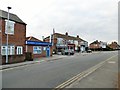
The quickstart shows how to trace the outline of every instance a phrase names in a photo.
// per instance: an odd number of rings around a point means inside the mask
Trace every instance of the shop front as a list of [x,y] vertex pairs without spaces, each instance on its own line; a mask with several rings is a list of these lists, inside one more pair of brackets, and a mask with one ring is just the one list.
[[53,56],[52,55],[52,44],[47,42],[37,41],[32,41],[28,40],[27,42],[26,40],[26,52],[31,52],[33,56],[33,58],[47,57]]

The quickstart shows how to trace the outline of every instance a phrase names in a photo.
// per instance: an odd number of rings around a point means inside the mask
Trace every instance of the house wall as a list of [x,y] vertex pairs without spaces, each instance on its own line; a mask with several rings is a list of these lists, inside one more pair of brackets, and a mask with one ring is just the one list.
[[100,48],[99,44],[90,44],[89,48],[92,49],[96,49]]
[[[53,44],[54,43],[52,47],[52,50],[55,50],[56,49],[57,39],[57,37],[56,39],[54,35],[54,39],[52,39]],[[46,42],[50,42],[50,40],[51,39],[47,38],[43,40]]]
[[[16,57],[12,57],[12,59],[13,60],[9,59],[9,63],[14,63],[15,60],[15,62],[19,61],[17,62],[24,61],[23,59],[25,59],[24,52],[25,54],[25,46],[26,32],[26,25],[25,24],[21,24],[16,22],[14,26],[14,35],[8,35],[8,44],[13,44],[15,47],[15,53]],[[1,32],[2,36],[1,35],[2,39],[2,45],[5,45],[6,43],[6,39],[7,35],[5,33],[5,20],[3,19],[1,20],[2,24],[2,34]],[[17,47],[18,46],[22,46],[23,48],[23,55],[16,55]],[[5,57],[3,55],[2,61],[3,59],[3,63],[5,61]]]
[[[42,47],[42,53],[40,54],[34,54],[33,51],[33,47],[35,46],[27,45],[27,52],[31,52],[33,56],[33,58],[37,58],[46,57],[46,49],[44,52],[43,47],[44,46],[40,46]],[[50,56],[52,56],[52,47],[50,47]]]
[[[14,26],[14,35],[8,35],[8,37],[9,39],[8,39],[8,42],[9,44],[14,44],[16,48],[16,46],[23,46],[24,49],[25,51],[25,39],[26,39],[26,25],[23,24],[20,24],[20,23],[15,23],[15,26]],[[5,34],[5,21],[4,20],[2,21],[2,44],[6,44],[6,37],[7,37],[7,35]],[[16,50],[15,50],[16,51]],[[16,53],[16,52],[15,53]]]
[[117,43],[116,42],[112,42],[109,46],[110,48],[115,49],[119,49],[119,47]]

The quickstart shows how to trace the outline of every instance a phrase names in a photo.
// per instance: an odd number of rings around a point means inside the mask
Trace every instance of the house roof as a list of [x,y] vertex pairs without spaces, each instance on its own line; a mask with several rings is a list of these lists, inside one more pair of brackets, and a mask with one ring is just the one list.
[[95,41],[91,43],[90,42],[90,46],[92,44],[100,44],[100,41],[99,43],[97,39],[96,41]]
[[[9,13],[9,19],[16,22],[24,24],[27,24],[21,20],[16,14]],[[7,19],[8,15],[8,12],[1,10],[0,11],[0,18]]]
[[27,45],[31,45],[44,46],[52,46],[52,43],[46,42],[44,42],[32,36],[28,37],[26,37],[26,43]]
[[26,37],[26,41],[35,41],[44,42],[32,36],[28,36],[30,37]]
[[[72,36],[67,35],[58,33],[54,33],[54,36],[58,38],[65,38],[67,40],[75,40],[80,41],[84,41],[86,40],[83,40],[83,39]],[[44,39],[50,38],[50,36],[49,36]],[[86,42],[87,42],[88,41],[86,41]]]

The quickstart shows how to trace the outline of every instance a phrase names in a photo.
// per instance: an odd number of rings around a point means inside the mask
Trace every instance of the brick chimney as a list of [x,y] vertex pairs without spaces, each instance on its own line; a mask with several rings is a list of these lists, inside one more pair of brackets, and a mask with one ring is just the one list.
[[68,36],[68,32],[66,32],[65,35]]
[[77,35],[77,38],[79,38],[79,35]]

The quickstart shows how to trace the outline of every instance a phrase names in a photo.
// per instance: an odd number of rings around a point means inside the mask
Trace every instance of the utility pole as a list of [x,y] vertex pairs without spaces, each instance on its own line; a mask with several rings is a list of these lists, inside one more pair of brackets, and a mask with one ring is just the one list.
[[7,28],[6,32],[7,36],[7,40],[6,45],[7,43],[6,54],[6,63],[8,63],[8,37],[9,25],[9,11],[11,8],[12,7],[7,7],[8,9],[8,16],[7,20],[8,18],[7,24]]

